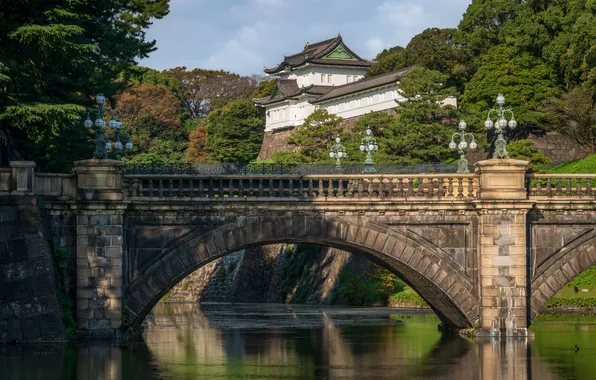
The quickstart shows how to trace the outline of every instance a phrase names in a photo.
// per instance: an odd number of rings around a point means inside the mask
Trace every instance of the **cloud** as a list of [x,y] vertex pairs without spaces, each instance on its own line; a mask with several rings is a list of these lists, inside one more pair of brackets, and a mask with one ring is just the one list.
[[368,50],[368,55],[373,56],[377,54],[385,48],[385,46],[382,40],[378,38],[373,38],[366,41],[366,47]]
[[364,58],[373,59],[381,50],[397,45],[405,46],[413,36],[430,27],[456,27],[470,0],[370,0],[365,2],[360,0],[303,0],[299,2],[286,0],[170,0],[171,13],[161,20],[157,20],[147,31],[147,39],[157,39],[157,50],[139,64],[158,69],[162,69],[185,65],[189,67],[221,69],[245,75],[262,74],[262,68],[275,66],[287,55],[300,51],[307,40],[311,43],[334,37],[340,31],[347,45]]
[[425,12],[422,6],[418,4],[408,3],[389,2],[385,2],[376,7],[380,15],[392,21],[408,26],[416,25],[422,22],[425,17]]
[[282,0],[253,0],[256,5],[261,6],[277,6],[282,5]]

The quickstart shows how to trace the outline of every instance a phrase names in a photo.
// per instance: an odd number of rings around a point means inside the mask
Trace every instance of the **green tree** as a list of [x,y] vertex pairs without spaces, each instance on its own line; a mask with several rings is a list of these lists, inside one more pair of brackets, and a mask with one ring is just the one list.
[[550,99],[545,103],[545,108],[548,113],[547,123],[555,130],[572,140],[592,154],[596,153],[596,95],[594,89],[587,86],[577,86],[561,96]]
[[508,144],[507,148],[510,158],[521,160],[529,161],[529,171],[537,173],[545,173],[552,161],[536,148],[533,141],[525,139],[522,139]]
[[[3,85],[0,94],[0,129],[19,140],[39,144],[49,144],[51,139],[65,133],[67,129],[80,124],[88,106],[94,105],[88,95],[103,92],[110,97],[126,83],[118,78],[126,78],[134,64],[135,59],[147,57],[155,48],[155,41],[146,41],[145,32],[153,19],[165,17],[169,10],[168,0],[141,0],[129,1],[111,0],[97,1],[87,0],[73,1],[51,0],[3,0],[0,9],[0,60]],[[20,152],[24,158],[39,160],[36,151]],[[62,154],[72,154],[73,152],[57,151]]]
[[474,76],[466,86],[461,102],[462,107],[467,108],[470,112],[483,113],[495,106],[495,99],[499,93],[503,93],[506,99],[506,106],[513,109],[520,129],[527,129],[540,126],[540,121],[543,116],[542,103],[555,95],[559,91],[552,71],[544,61],[527,54],[515,56],[504,46],[497,46],[490,49],[488,53],[483,56],[482,62]]
[[218,162],[249,162],[255,159],[259,153],[264,132],[265,119],[262,108],[258,108],[249,100],[237,100],[211,112],[207,118],[207,138],[205,146],[210,153],[211,158]]
[[276,78],[274,79],[261,81],[258,86],[251,95],[251,98],[261,98],[269,96],[273,93],[277,85],[277,83],[278,79]]
[[304,124],[295,131],[293,135],[288,138],[288,143],[299,146],[301,150],[301,154],[311,158],[315,162],[322,162],[329,161],[328,152],[332,142],[343,130],[341,124],[342,118],[333,114],[329,114],[327,110],[323,108],[319,108],[312,113],[304,120]]
[[442,106],[441,101],[453,90],[445,87],[447,76],[439,72],[417,67],[410,72],[400,83],[403,94],[408,100],[402,103],[398,109],[399,117],[397,121],[389,124],[383,132],[380,144],[380,154],[377,161],[383,163],[414,164],[432,162],[447,162],[454,159],[454,152],[449,150],[448,145],[456,123],[454,119],[456,115],[449,106]]
[[459,89],[463,89],[463,84],[470,72],[471,68],[471,64],[464,48],[453,40],[457,29],[451,29],[429,28],[412,38],[406,48],[408,55],[408,65],[419,65],[428,69],[438,71],[449,76],[447,85],[457,86]]
[[408,66],[408,57],[406,49],[400,46],[396,46],[388,50],[385,50],[377,55],[375,62],[368,70],[366,74],[367,77],[372,77],[392,72]]

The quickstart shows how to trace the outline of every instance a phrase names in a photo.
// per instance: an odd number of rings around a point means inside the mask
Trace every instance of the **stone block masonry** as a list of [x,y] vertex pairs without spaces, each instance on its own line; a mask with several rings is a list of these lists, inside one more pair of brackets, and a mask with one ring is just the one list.
[[62,308],[51,248],[47,242],[36,197],[24,195],[0,197],[0,342],[68,341],[64,329]]
[[[465,175],[355,175],[263,176],[163,175],[123,175],[123,162],[111,160],[89,160],[75,163],[76,194],[65,196],[53,193],[40,196],[49,215],[56,244],[74,251],[73,264],[76,268],[76,312],[78,331],[81,336],[116,338],[121,334],[131,338],[142,330],[143,320],[157,302],[185,276],[223,256],[259,245],[303,242],[324,245],[360,254],[400,275],[434,308],[446,328],[465,329],[479,335],[502,336],[528,336],[527,325],[543,308],[546,302],[574,277],[596,263],[596,208],[594,188],[586,186],[596,175],[526,175],[527,162],[514,160],[487,160],[476,163],[476,173]],[[0,339],[5,340],[49,339],[61,326],[52,259],[33,193],[39,189],[30,187],[13,195],[11,186],[0,202]],[[15,174],[29,176],[31,165]],[[22,189],[35,183],[31,181],[21,181]],[[414,189],[412,178],[418,178],[419,186]]]
[[77,336],[82,337],[105,338],[118,338],[123,321],[122,315],[123,305],[123,216],[127,203],[122,201],[121,184],[121,162],[109,160],[91,160],[74,163],[78,176],[78,198],[80,203],[77,212],[76,226],[77,230],[76,254],[77,282],[76,300]]
[[79,330],[79,335],[88,335],[96,337],[112,337],[113,333],[121,326],[123,301],[122,286],[123,280],[122,213],[111,211],[91,211],[87,210],[77,215],[77,271],[78,275],[77,294],[77,323]]

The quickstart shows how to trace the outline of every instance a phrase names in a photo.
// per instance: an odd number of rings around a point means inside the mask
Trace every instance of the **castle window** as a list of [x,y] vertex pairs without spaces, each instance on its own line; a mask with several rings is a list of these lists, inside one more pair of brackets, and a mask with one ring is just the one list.
[[321,84],[326,83],[327,79],[327,74],[321,74],[321,83],[323,83]]

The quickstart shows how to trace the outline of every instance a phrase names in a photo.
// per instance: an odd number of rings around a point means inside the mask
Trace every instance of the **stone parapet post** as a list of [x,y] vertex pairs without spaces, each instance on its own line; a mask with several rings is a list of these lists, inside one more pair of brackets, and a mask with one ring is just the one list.
[[480,178],[479,199],[476,206],[479,212],[479,233],[480,319],[480,328],[475,331],[475,336],[528,336],[527,307],[528,298],[527,289],[527,263],[526,214],[533,204],[527,200],[524,177],[529,162],[507,159],[492,159],[476,163]]
[[12,195],[34,195],[34,170],[36,166],[35,162],[31,161],[10,161],[11,172],[12,170],[10,187],[12,191],[9,193]]
[[127,205],[123,200],[121,189],[123,165],[122,161],[108,160],[88,160],[75,162],[77,177],[78,200],[76,205],[77,221],[77,319],[78,335],[85,336],[113,338],[118,336],[122,324],[123,294],[123,215]]

